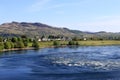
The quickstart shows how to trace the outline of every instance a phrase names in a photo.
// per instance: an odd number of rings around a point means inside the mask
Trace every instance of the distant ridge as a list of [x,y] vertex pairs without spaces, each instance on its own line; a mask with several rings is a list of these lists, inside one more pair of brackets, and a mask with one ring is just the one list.
[[96,32],[87,32],[76,30],[71,30],[67,28],[59,28],[55,27],[45,24],[41,23],[37,23],[23,22],[14,22],[16,21],[9,23],[4,23],[0,25],[0,36],[16,36],[25,35],[31,37],[39,36],[39,37],[44,35],[46,36],[53,35],[57,36],[58,35],[68,37],[91,37],[96,36],[96,37],[100,36],[101,38],[101,36],[108,37],[112,35],[113,36],[120,36],[120,33],[114,33],[110,32],[112,33],[108,32],[110,33],[104,31]]
[[12,36],[17,35],[26,35],[31,37],[35,36],[39,36],[46,35],[46,36],[51,35],[55,35],[70,36],[75,36],[76,35],[73,31],[66,28],[58,28],[51,26],[50,26],[46,24],[38,23],[34,23],[22,22],[18,23],[20,22],[13,22],[9,23],[4,23],[0,25],[0,35],[5,36],[14,35]]

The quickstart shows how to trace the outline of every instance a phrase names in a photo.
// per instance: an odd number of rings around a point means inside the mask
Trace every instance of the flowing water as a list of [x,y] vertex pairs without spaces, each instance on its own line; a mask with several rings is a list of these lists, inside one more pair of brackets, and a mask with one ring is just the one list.
[[74,47],[56,48],[48,48],[37,50],[38,51],[34,50],[16,51],[8,52],[1,53],[0,58],[0,80],[120,80],[120,46],[83,46],[81,47]]

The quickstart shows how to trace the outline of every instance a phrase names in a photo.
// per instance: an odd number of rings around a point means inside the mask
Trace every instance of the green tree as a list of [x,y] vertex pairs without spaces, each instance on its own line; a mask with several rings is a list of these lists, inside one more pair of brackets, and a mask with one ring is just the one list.
[[21,41],[17,42],[17,44],[18,46],[16,47],[20,48],[24,48],[25,47],[23,42]]
[[23,41],[21,37],[18,37],[18,41]]
[[79,45],[79,43],[77,42],[75,42],[75,45]]
[[60,46],[60,42],[58,41],[54,41],[53,44],[53,46]]
[[12,48],[11,43],[7,41],[7,42],[4,43],[4,48],[7,49],[11,49]]
[[68,45],[79,45],[79,43],[74,41],[70,41],[69,40]]
[[0,51],[4,49],[4,45],[1,41],[0,44]]
[[25,47],[29,46],[28,45],[28,42],[26,41],[23,42]]
[[23,42],[21,41],[17,41],[19,42],[14,43],[14,48],[24,48],[25,47]]
[[14,43],[12,42],[10,42],[11,46],[11,48],[14,48]]
[[35,40],[34,40],[32,44],[32,48],[33,46],[34,48],[39,49],[40,45],[39,47],[39,42]]
[[17,42],[18,40],[18,38],[16,37],[14,37],[10,40],[13,42]]
[[0,38],[0,42],[3,42],[3,38],[1,36]]
[[80,40],[79,39],[78,37],[75,37],[71,40],[76,41]]
[[69,40],[68,45],[74,45],[75,44],[74,41],[70,41]]

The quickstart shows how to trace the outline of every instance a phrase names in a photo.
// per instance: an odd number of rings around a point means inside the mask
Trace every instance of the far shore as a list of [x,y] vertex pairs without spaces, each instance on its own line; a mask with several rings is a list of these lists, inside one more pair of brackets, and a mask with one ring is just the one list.
[[29,47],[25,48],[18,48],[6,49],[1,50],[4,52],[8,51],[12,51],[23,50],[31,50],[36,48],[33,47]]
[[[114,45],[119,46],[120,45],[120,41],[112,40],[108,40],[104,41],[76,41],[80,44],[76,46],[114,46],[112,45],[116,46]],[[39,48],[39,49],[46,48],[52,48],[57,46],[53,46],[53,41],[48,41],[46,42],[39,42],[40,47]],[[28,46],[30,47],[22,48],[16,48],[8,49],[4,49],[0,52],[12,51],[23,50],[33,50],[37,48],[31,47],[31,45]],[[62,44],[61,45],[56,47],[62,47],[71,46],[75,46],[73,45],[67,45],[68,43],[68,41],[58,41]]]

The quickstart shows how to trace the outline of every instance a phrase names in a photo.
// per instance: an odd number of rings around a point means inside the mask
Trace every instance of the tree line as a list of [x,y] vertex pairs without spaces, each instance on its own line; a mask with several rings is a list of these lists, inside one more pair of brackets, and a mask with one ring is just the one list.
[[6,38],[0,37],[0,50],[7,49],[20,48],[25,48],[29,47],[29,44],[32,43],[32,47],[37,48],[39,48],[39,44],[37,40],[34,39],[33,41],[32,39],[25,37],[27,36],[20,36],[22,37],[18,37]]

